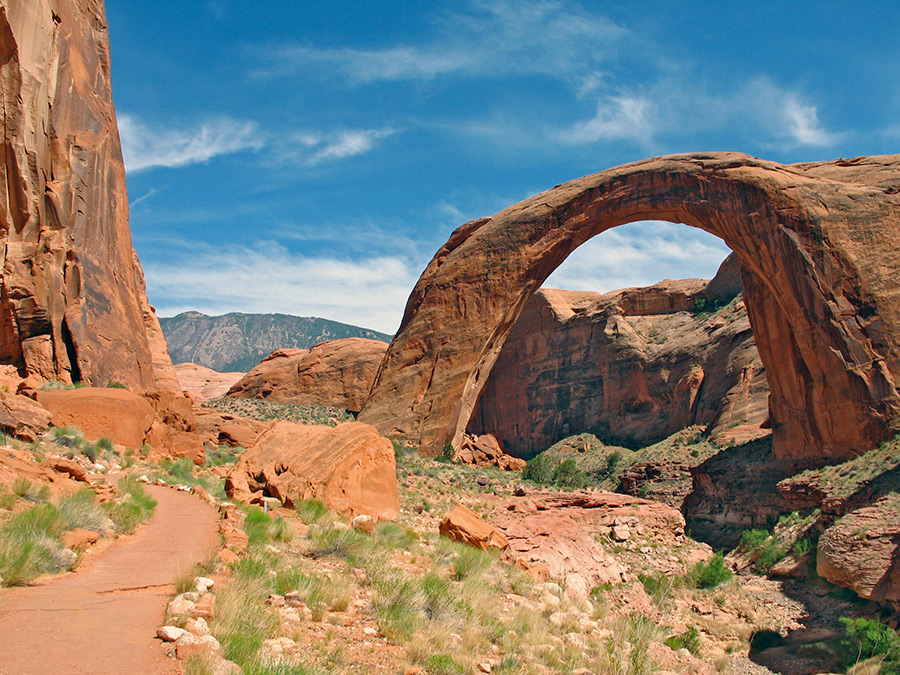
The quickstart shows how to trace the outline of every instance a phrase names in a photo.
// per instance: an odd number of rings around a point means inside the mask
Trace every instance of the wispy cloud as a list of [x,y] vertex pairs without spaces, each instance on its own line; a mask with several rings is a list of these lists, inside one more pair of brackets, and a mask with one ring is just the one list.
[[206,162],[216,157],[247,151],[271,150],[270,154],[282,161],[314,166],[327,161],[342,159],[366,153],[374,149],[378,141],[397,132],[393,129],[346,129],[330,132],[309,132],[289,134],[275,134],[262,131],[255,122],[234,120],[226,117],[213,119],[188,130],[163,127],[146,123],[134,115],[120,114],[119,127],[126,167],[129,172],[136,172],[156,167],[180,167]]
[[346,129],[329,133],[298,133],[288,138],[290,142],[276,147],[275,151],[281,160],[314,166],[330,160],[342,159],[370,152],[380,140],[397,133],[395,129],[386,128],[382,129]]
[[683,138],[693,134],[706,134],[718,131],[729,131],[737,138],[786,147],[835,145],[844,138],[844,134],[829,131],[820,123],[818,108],[799,93],[761,76],[739,83],[729,91],[710,91],[697,84],[674,78],[661,79],[653,86],[645,87],[640,94],[629,92],[608,93],[597,92],[597,110],[592,117],[550,132],[552,137],[565,144],[583,144],[629,140],[647,145],[656,140]]
[[133,172],[155,167],[179,167],[206,162],[215,157],[247,150],[259,150],[264,144],[258,126],[252,122],[223,117],[209,120],[189,129],[166,128],[148,124],[129,114],[119,114],[118,122],[124,157],[127,170]]
[[396,80],[423,80],[451,74],[498,77],[513,74],[541,74],[560,79],[583,78],[611,55],[613,43],[627,32],[606,17],[591,13],[570,2],[540,0],[534,1],[490,0],[471,2],[467,10],[444,13],[431,33],[421,44],[402,44],[374,50],[343,48],[330,49],[295,45],[282,46],[265,50],[268,63],[260,75],[281,75],[327,66],[354,84]]
[[647,143],[651,140],[655,132],[658,116],[653,112],[654,104],[648,98],[635,96],[614,96],[598,102],[596,115],[591,119],[577,123],[569,129],[560,132],[559,137],[564,143],[590,143],[600,141],[610,141],[626,139]]
[[720,239],[698,229],[662,221],[644,221],[612,229],[590,240],[574,251],[569,257],[544,283],[546,287],[607,292],[627,287],[648,285],[666,278],[711,278],[730,250]]
[[276,312],[307,316],[318,316],[392,333],[397,329],[408,296],[419,273],[408,259],[398,256],[375,256],[356,260],[307,256],[292,253],[278,243],[260,242],[252,247],[192,245],[180,253],[173,253],[164,261],[149,261],[144,264],[149,296],[161,315],[170,315],[192,309],[215,315],[233,311],[270,313]]

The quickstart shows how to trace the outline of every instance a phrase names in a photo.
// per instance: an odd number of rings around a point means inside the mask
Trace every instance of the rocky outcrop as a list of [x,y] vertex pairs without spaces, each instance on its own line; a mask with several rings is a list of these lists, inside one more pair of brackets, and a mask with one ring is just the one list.
[[181,389],[197,403],[202,403],[222,396],[237,382],[246,374],[241,372],[233,372],[221,373],[193,363],[183,363],[173,366]]
[[115,388],[96,388],[87,387],[78,389],[37,391],[37,401],[52,414],[52,425],[58,427],[73,426],[81,430],[88,440],[95,441],[104,437],[130,449],[140,449],[154,421],[154,410],[145,398],[127,390]]
[[387,353],[360,420],[376,425],[383,433],[417,442],[425,453],[439,454],[448,440],[458,447],[494,364],[530,297],[575,248],[604,230],[639,219],[662,219],[699,227],[722,238],[738,257],[749,319],[771,391],[769,410],[776,459],[836,459],[876,445],[900,429],[900,395],[895,381],[900,369],[900,155],[811,164],[783,165],[735,153],[709,153],[656,158],[614,168],[566,183],[508,208],[493,217],[469,222],[455,231],[430,262],[410,296],[401,326]]
[[34,441],[47,430],[52,416],[50,412],[38,403],[27,397],[0,391],[0,429],[5,433],[10,434],[27,441]]
[[[633,288],[606,294],[541,289],[532,296],[500,353],[467,429],[475,434],[492,433],[502,439],[508,453],[529,458],[564,437],[584,431],[628,447],[642,447],[653,444],[690,425],[703,425],[713,433],[742,424],[755,429],[757,437],[769,432],[761,429],[768,417],[768,388],[743,302],[729,294],[741,285],[734,257],[730,256],[713,282],[697,280],[667,281],[645,288]],[[718,312],[697,311],[722,306]]]
[[486,467],[494,467],[507,471],[521,471],[525,469],[526,464],[525,460],[507,455],[498,441],[492,434],[474,435],[466,434],[463,438],[462,447],[453,455],[453,461],[473,466]]
[[332,427],[317,425],[303,425],[280,421],[271,425],[242,456],[226,481],[226,492],[230,498],[250,502],[265,497],[275,497],[291,509],[302,499],[317,499],[333,510],[352,518],[358,515],[368,515],[376,519],[389,520],[396,518],[400,510],[393,445],[371,426],[355,422]]
[[462,505],[458,505],[442,519],[439,525],[439,534],[448,538],[474,547],[483,550],[493,549],[500,550],[506,549],[509,543],[504,535],[494,527],[483,520],[479,515]]
[[1,1],[0,11],[0,96],[2,100],[4,157],[0,187],[0,362],[13,365],[32,388],[44,380],[78,381],[103,386],[113,379],[140,393],[164,391],[181,397],[153,310],[147,301],[142,274],[133,252],[128,223],[128,205],[123,162],[111,92],[108,31],[102,2],[72,2],[61,0]]
[[900,496],[893,494],[876,502],[873,506],[860,509],[849,514],[822,534],[817,545],[817,571],[820,576],[835,584],[850,588],[864,599],[900,606]]
[[275,351],[250,371],[227,392],[227,396],[238,398],[260,398],[279,403],[293,403],[331,406],[357,412],[361,410],[388,345],[384,342],[361,338],[347,338],[323,342],[308,349],[280,349]]

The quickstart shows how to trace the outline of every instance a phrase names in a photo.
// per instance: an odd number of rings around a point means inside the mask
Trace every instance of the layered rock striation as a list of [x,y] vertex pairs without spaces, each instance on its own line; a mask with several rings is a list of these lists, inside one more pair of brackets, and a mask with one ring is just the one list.
[[[542,289],[532,296],[501,351],[469,423],[468,431],[475,434],[494,433],[513,456],[530,457],[570,434],[585,431],[629,447],[643,447],[662,440],[688,425],[703,425],[713,434],[741,425],[756,428],[758,436],[768,416],[768,387],[743,302],[735,296],[741,291],[739,270],[734,255],[729,257],[712,283],[699,280],[667,281],[645,288],[627,289],[606,294]],[[700,310],[722,306],[723,310],[712,313]]]
[[181,396],[154,311],[147,301],[142,274],[131,245],[124,166],[110,87],[110,63],[108,31],[102,2],[70,2],[62,0],[0,0],[0,97],[2,101],[4,157],[0,193],[0,363],[12,364],[31,387],[44,380],[80,381],[101,386],[114,379],[141,393],[162,391]]
[[694,226],[721,237],[738,257],[748,315],[770,388],[769,411],[776,458],[837,460],[874,446],[900,430],[900,218],[900,155],[785,166],[736,153],[708,153],[657,158],[618,167],[566,183],[485,218],[461,225],[435,255],[410,295],[401,326],[385,357],[360,419],[376,426],[383,433],[417,442],[425,453],[439,454],[447,441],[458,447],[486,381],[529,298],[576,247],[607,229],[637,220],[660,219]]

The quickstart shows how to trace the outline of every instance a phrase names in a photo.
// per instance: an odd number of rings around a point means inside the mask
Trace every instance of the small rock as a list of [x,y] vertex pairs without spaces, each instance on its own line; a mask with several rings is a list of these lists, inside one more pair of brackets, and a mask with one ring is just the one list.
[[161,478],[158,478],[154,483],[158,486],[166,486],[167,482]]
[[221,647],[218,641],[211,635],[197,636],[186,633],[175,641],[176,649],[176,656],[180,661],[196,654],[214,653],[218,653]]
[[141,475],[138,479],[138,481],[145,484],[149,484],[151,482],[150,481],[149,477],[145,475]]
[[184,635],[187,631],[181,628],[173,626],[162,626],[156,630],[156,636],[166,642],[174,642]]
[[283,607],[285,604],[285,597],[281,595],[277,594],[270,594],[267,599],[267,604],[274,607]]
[[194,590],[199,593],[205,593],[215,585],[215,580],[205,577],[199,576],[194,579]]
[[477,664],[479,671],[483,673],[491,673],[493,668],[491,662],[484,661]]
[[181,596],[178,596],[169,603],[167,609],[167,614],[173,617],[188,616],[194,609],[195,603]]
[[304,599],[302,599],[297,591],[292,591],[284,594],[284,599],[286,604],[291,607],[300,607],[305,605]]
[[630,536],[631,532],[627,525],[614,525],[611,529],[610,535],[613,540],[621,542],[627,540]]
[[201,618],[190,618],[185,621],[185,630],[190,633],[197,636],[210,635],[210,630],[208,624],[204,618],[200,617]]
[[374,636],[378,634],[378,630],[370,626],[367,626],[363,628],[363,633],[366,635],[370,636]]
[[363,514],[364,515],[359,515],[353,518],[352,523],[352,527],[357,530],[369,534],[373,533],[376,525],[376,521],[372,516]]
[[203,618],[211,620],[214,618],[215,595],[208,593],[202,596],[197,602],[191,613],[192,618]]

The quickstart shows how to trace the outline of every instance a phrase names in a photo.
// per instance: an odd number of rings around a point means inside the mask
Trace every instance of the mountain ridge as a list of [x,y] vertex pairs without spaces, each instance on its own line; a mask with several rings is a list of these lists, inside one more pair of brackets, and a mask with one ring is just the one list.
[[173,363],[191,362],[220,372],[233,371],[247,372],[277,348],[307,348],[327,340],[351,337],[360,337],[390,342],[393,336],[369,329],[319,317],[306,317],[277,313],[258,314],[237,312],[211,316],[195,311],[187,311],[172,317],[160,317],[160,321]]

